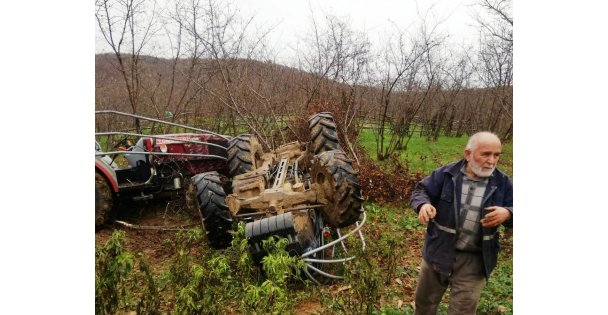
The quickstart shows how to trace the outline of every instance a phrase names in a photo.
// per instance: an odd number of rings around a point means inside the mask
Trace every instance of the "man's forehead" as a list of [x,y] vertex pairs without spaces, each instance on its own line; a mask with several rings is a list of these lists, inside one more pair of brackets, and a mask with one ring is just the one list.
[[502,147],[500,143],[500,142],[491,141],[489,142],[479,142],[477,146],[477,150],[481,152],[501,152]]

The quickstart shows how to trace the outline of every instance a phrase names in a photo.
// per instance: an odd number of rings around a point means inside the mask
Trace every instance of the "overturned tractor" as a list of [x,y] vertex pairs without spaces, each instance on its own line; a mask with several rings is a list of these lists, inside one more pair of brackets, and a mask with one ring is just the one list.
[[[221,173],[227,173],[226,153],[229,137],[201,129],[137,115],[110,110],[96,111],[96,114],[110,115],[115,119],[119,117],[128,117],[143,123],[149,122],[161,126],[165,129],[175,128],[189,131],[185,133],[165,134],[143,134],[119,131],[96,132],[95,169],[95,227],[98,228],[107,223],[118,202],[127,200],[138,201],[180,196],[185,196],[188,214],[197,215],[198,211],[194,203],[194,188],[190,179],[195,174],[217,171]],[[103,151],[98,139],[113,150]],[[116,143],[109,141],[117,135],[121,140]]]
[[[230,231],[234,221],[247,221],[245,231],[254,260],[259,262],[265,254],[261,242],[274,234],[289,239],[288,249],[291,254],[303,257],[308,267],[304,272],[317,284],[319,275],[339,280],[342,276],[332,273],[328,265],[342,263],[354,257],[348,257],[344,240],[351,235],[358,235],[364,247],[363,235],[360,230],[365,220],[365,215],[362,205],[363,201],[356,171],[352,166],[352,162],[342,150],[339,144],[335,124],[331,114],[324,112],[309,117],[310,142],[297,142],[288,143],[271,152],[264,152],[256,137],[246,134],[232,138],[228,145],[228,181],[222,181],[217,172],[198,174],[191,178],[197,189],[197,197],[208,240],[212,247],[221,248],[229,246],[232,236]],[[350,228],[349,232],[342,236],[340,228]]]

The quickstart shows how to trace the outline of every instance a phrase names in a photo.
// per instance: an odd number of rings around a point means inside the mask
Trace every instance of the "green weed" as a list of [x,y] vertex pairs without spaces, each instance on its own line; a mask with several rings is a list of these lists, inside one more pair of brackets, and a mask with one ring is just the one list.
[[140,255],[136,256],[124,249],[125,232],[117,229],[104,245],[96,249],[95,272],[95,314],[115,314],[120,311],[136,310],[138,314],[157,314],[160,303],[158,288],[145,257]]
[[305,267],[304,262],[298,257],[289,256],[286,248],[288,244],[287,239],[275,237],[271,237],[263,241],[263,248],[269,254],[262,259],[262,268],[267,278],[259,285],[249,285],[246,289],[245,297],[243,305],[243,311],[248,314],[282,314],[290,312],[293,307],[293,300],[289,298],[289,294],[287,286],[289,279],[293,277],[299,278],[301,270]]
[[402,258],[406,253],[406,247],[402,246],[404,244],[405,240],[402,234],[396,232],[394,228],[387,228],[378,241],[377,249],[381,258],[381,263],[384,267],[385,283],[389,284],[395,275],[398,265]]
[[185,286],[179,289],[172,314],[219,314],[226,313],[226,308],[230,299],[229,288],[225,285],[231,274],[231,269],[226,256],[222,255],[218,255],[202,264],[192,264],[189,271],[189,280]]
[[113,232],[111,237],[104,246],[96,250],[95,297],[95,308],[97,314],[115,314],[120,307],[126,308],[130,306],[132,297],[128,289],[129,285],[128,281],[132,278],[132,274],[134,262],[134,256],[123,248],[123,244],[125,235],[123,231],[118,230]]
[[513,314],[513,303],[512,299],[513,293],[513,264],[512,255],[502,250],[499,254],[498,262],[497,266],[489,278],[486,286],[482,292],[478,308],[478,313],[483,314]]
[[348,252],[358,257],[345,263],[345,282],[343,287],[332,298],[331,307],[333,311],[342,314],[372,314],[377,309],[381,294],[382,281],[381,270],[372,252],[363,249],[351,243],[348,247],[354,249]]
[[190,280],[190,268],[194,259],[192,255],[192,251],[196,246],[200,246],[204,234],[201,228],[178,232],[173,240],[165,240],[165,246],[171,246],[175,254],[171,262],[168,272],[164,273],[163,276],[164,283],[169,284],[174,293],[181,288],[187,285]]
[[149,264],[146,260],[146,258],[140,255],[138,258],[139,262],[139,276],[143,277],[143,281],[138,281],[140,288],[143,288],[143,291],[141,295],[141,298],[137,304],[136,311],[137,309],[137,314],[158,314],[160,305],[159,293],[157,284],[149,267]]

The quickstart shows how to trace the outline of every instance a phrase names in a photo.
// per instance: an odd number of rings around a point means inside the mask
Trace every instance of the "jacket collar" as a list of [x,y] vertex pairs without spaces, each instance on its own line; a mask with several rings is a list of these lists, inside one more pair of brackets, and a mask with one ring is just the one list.
[[452,177],[456,177],[460,175],[460,169],[466,164],[466,160],[465,159],[461,159],[460,161],[454,163],[448,164],[444,170],[444,172],[449,173]]
[[[449,174],[454,178],[458,177],[463,175],[460,171],[465,165],[466,164],[466,160],[464,158],[454,163],[448,164],[444,170],[444,172]],[[499,181],[499,177],[502,177],[502,172],[496,168],[492,174],[489,179],[489,183],[490,183],[495,186],[498,181]]]

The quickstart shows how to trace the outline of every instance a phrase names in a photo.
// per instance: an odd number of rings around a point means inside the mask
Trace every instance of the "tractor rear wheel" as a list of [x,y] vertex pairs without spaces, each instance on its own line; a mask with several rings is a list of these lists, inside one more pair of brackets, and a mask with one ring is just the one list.
[[328,112],[322,112],[311,116],[308,120],[310,133],[311,147],[312,154],[318,154],[326,151],[335,150],[341,150],[334,120],[332,114]]
[[322,210],[324,216],[325,222],[331,226],[339,228],[348,226],[354,224],[358,219],[362,211],[362,206],[363,200],[357,177],[358,173],[352,166],[352,161],[348,159],[344,152],[339,150],[331,150],[314,156],[311,171],[311,175],[314,183],[319,185],[327,203]]
[[199,211],[207,237],[209,245],[216,249],[221,249],[230,246],[232,239],[232,235],[230,232],[232,228],[232,220],[228,207],[225,203],[225,199],[226,195],[223,188],[222,183],[216,171],[198,174],[192,177],[192,181],[196,188],[196,193]]
[[111,213],[113,205],[113,197],[112,192],[109,185],[105,178],[100,174],[96,172],[95,177],[95,226],[96,228],[106,223]]
[[262,147],[255,136],[248,134],[243,134],[230,139],[227,152],[228,158],[228,176],[231,178],[244,173],[255,170],[258,166],[259,162],[263,153]]

